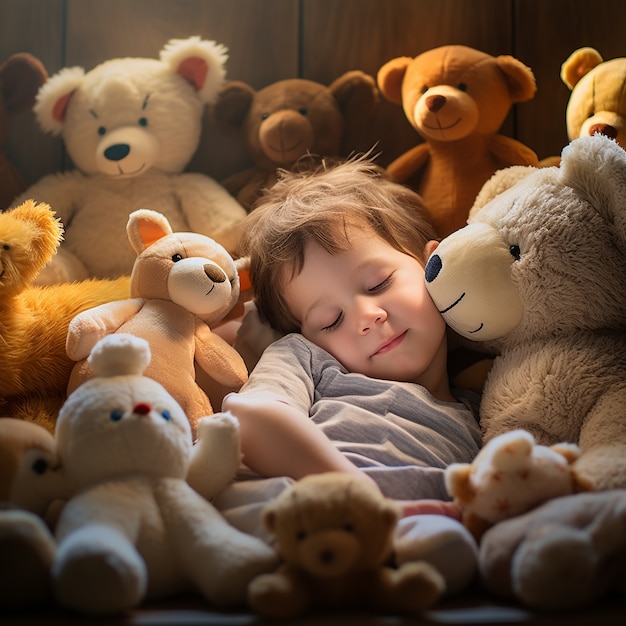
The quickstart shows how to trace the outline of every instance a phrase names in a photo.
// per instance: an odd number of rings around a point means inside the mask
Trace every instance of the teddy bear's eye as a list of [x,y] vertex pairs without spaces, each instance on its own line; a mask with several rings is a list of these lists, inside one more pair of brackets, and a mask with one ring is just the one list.
[[175,263],[179,262],[179,261],[183,260],[184,257],[181,254],[177,253],[173,255],[172,254],[171,260]]
[[265,120],[269,117],[269,113],[262,113],[261,116],[261,120]]
[[460,83],[457,87],[459,90],[464,92],[467,91],[467,85],[464,83]]
[[299,113],[304,116],[308,115],[308,110],[306,107],[302,107],[298,109]]
[[115,422],[119,421],[122,419],[123,415],[123,411],[116,409],[115,409],[111,411],[110,415],[110,419]]
[[421,90],[421,93],[424,94],[429,90],[429,87],[427,86],[423,86]]
[[521,251],[519,245],[511,245],[509,248],[510,253],[513,257],[515,260],[519,261],[521,258]]
[[100,126],[97,131],[100,136],[102,136],[106,134],[106,128],[102,126]]
[[146,127],[148,124],[148,120],[146,119],[148,118],[142,117],[138,120],[138,124],[143,127]]
[[296,539],[299,541],[305,540],[307,536],[307,532],[304,530],[299,530],[296,534]]
[[42,475],[48,470],[49,464],[45,459],[39,458],[34,461],[32,465],[32,469],[37,475]]
[[170,421],[172,417],[170,412],[166,410],[165,410],[161,412],[162,417],[167,421]]
[[9,244],[4,243],[2,247],[4,251],[8,251],[10,248]]

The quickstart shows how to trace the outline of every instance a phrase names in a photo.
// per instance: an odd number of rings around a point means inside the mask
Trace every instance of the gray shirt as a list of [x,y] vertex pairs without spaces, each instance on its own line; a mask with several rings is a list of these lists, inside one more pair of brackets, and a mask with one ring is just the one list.
[[270,390],[289,398],[292,405],[299,408],[315,422],[343,454],[375,479],[384,494],[390,498],[410,500],[424,498],[449,499],[444,483],[444,469],[452,462],[471,462],[478,452],[481,444],[480,430],[473,410],[479,400],[472,392],[455,393],[461,401],[456,403],[438,401],[419,384],[376,379],[347,371],[334,357],[298,334],[291,334],[278,340],[266,349],[241,391]]

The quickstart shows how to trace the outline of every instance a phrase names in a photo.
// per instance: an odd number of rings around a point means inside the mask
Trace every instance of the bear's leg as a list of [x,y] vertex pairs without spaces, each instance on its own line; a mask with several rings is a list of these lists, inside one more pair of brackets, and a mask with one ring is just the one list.
[[71,533],[59,544],[52,569],[54,592],[58,602],[65,607],[86,613],[101,614],[122,612],[140,604],[144,597],[147,585],[147,573],[145,563],[133,545],[126,536],[117,530],[101,524],[91,523],[80,528]]

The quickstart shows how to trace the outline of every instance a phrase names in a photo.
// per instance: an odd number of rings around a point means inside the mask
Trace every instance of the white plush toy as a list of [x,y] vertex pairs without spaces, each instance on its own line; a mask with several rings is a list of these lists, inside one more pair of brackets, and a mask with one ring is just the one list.
[[[93,614],[116,613],[136,607],[145,599],[161,598],[192,587],[217,606],[231,606],[245,603],[247,584],[256,576],[277,567],[277,555],[267,544],[230,526],[213,505],[185,482],[193,460],[189,421],[180,406],[158,382],[141,375],[151,358],[147,341],[125,334],[106,336],[93,350],[89,360],[98,377],[86,382],[69,396],[59,415],[56,433],[58,453],[74,494],[62,511],[55,531],[58,547],[51,571],[56,601],[70,609]],[[230,415],[207,419],[201,423],[198,465],[193,464],[196,482],[203,483],[202,473],[215,468],[216,477],[206,476],[206,495],[214,495],[223,480],[232,476],[239,459],[238,445],[224,445],[224,441],[239,442],[232,435],[238,424]],[[207,443],[216,432],[216,444]]]
[[577,486],[572,464],[581,454],[578,445],[565,443],[552,446],[536,445],[534,437],[524,430],[518,429],[500,435],[487,442],[472,463],[454,463],[446,468],[445,480],[447,489],[463,513],[463,522],[478,541],[483,533],[493,525],[505,519],[523,514],[550,499],[574,493]]
[[193,231],[210,236],[233,252],[237,238],[237,225],[247,213],[224,188],[205,173],[182,173],[198,147],[206,105],[214,100],[225,78],[226,48],[214,42],[192,37],[184,40],[172,40],[162,49],[159,60],[146,58],[118,58],[108,60],[87,72],[81,67],[64,68],[50,78],[39,91],[34,111],[42,130],[62,137],[76,170],[44,176],[13,202],[14,207],[29,197],[52,205],[65,227],[64,241],[57,255],[40,276],[39,283],[65,282],[88,277],[114,277],[130,273],[134,260],[133,251],[123,237],[128,214],[137,209],[150,208],[165,215],[175,230]]

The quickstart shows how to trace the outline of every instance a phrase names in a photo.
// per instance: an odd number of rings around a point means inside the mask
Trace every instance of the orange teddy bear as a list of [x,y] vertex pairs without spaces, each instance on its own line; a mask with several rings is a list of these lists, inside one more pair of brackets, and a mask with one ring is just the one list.
[[462,45],[447,45],[426,51],[414,58],[402,57],[392,59],[380,68],[377,78],[379,88],[387,99],[402,106],[407,119],[425,141],[396,158],[388,167],[388,172],[396,181],[414,188],[423,198],[430,213],[431,222],[441,238],[465,225],[469,211],[479,190],[496,170],[512,165],[538,165],[536,153],[520,142],[497,133],[513,104],[531,99],[537,90],[532,70],[513,57],[508,55],[494,56]]

